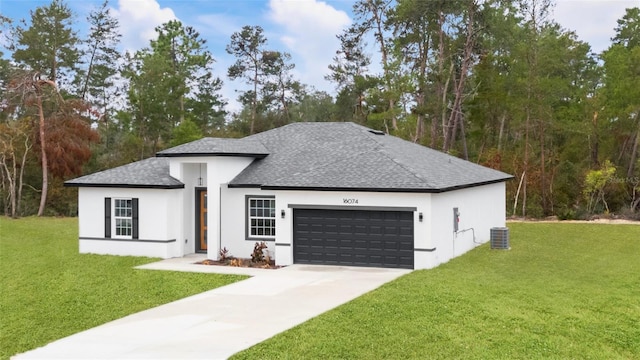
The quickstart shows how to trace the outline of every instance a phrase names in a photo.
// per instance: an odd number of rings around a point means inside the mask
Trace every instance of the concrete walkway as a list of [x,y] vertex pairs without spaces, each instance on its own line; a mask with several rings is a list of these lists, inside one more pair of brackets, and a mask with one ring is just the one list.
[[212,290],[138,313],[59,340],[37,349],[15,356],[17,359],[224,359],[372,290],[402,275],[407,274],[411,270],[368,268],[295,265],[275,270],[195,265],[198,256],[179,259],[171,259],[139,267],[145,269],[246,274],[253,276],[246,280]]

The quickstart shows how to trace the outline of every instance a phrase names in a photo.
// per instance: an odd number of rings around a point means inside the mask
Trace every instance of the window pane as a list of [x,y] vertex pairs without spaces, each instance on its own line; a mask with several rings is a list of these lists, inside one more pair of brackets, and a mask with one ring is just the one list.
[[114,220],[115,234],[117,236],[130,237],[132,234],[132,199],[114,199],[114,214],[115,222]]
[[275,236],[275,220],[276,216],[275,199],[266,198],[262,199],[250,198],[248,201],[248,231],[250,236],[258,236],[271,237]]
[[116,219],[116,235],[121,236],[131,236],[132,230],[132,224],[130,219]]

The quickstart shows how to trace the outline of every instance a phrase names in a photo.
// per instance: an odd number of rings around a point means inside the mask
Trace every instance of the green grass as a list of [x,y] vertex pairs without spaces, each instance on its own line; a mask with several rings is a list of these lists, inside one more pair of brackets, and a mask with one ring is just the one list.
[[150,258],[78,254],[78,230],[76,218],[27,218],[16,220],[0,217],[0,359],[44,345],[52,341],[124,316],[237,281],[246,277],[236,276],[141,270],[134,270],[134,266],[158,260]]
[[618,225],[514,223],[510,226],[511,250],[492,250],[486,244],[435,269],[414,272],[236,355],[234,359],[542,359],[640,359],[640,225]]

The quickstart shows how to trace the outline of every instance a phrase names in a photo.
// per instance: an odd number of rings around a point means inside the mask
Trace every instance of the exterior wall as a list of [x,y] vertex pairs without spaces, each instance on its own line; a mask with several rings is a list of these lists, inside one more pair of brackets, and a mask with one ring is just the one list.
[[[182,228],[181,232],[183,240],[183,253],[181,256],[194,253],[196,250],[196,239],[195,220],[197,216],[195,199],[196,193],[196,188],[206,186],[206,164],[198,163],[177,163],[176,170],[181,178],[176,177],[185,184],[181,198],[182,221],[181,224]],[[199,178],[203,179],[201,185],[199,183]]]
[[[247,240],[246,195],[276,196],[276,241],[266,241],[269,253],[278,265],[293,265],[293,209],[298,205],[317,205],[338,208],[414,208],[414,269],[432,268],[466,252],[489,240],[490,228],[505,226],[505,182],[437,194],[409,193],[306,191],[266,191],[255,188],[228,188],[226,184],[251,163],[254,158],[232,157],[187,157],[171,159],[170,174],[185,184],[185,189],[136,189],[79,187],[79,244],[81,253],[89,253],[160,257],[165,258],[178,257],[195,252],[196,188],[206,187],[208,192],[208,258],[217,259],[221,248],[226,247],[232,256],[249,257],[257,240]],[[139,198],[139,240],[114,240],[104,239],[104,197]],[[453,207],[458,207],[460,214],[459,230],[456,234],[453,229]],[[202,187],[197,179],[202,177]]]
[[208,209],[207,213],[208,217],[208,248],[207,255],[209,259],[218,259],[221,246],[221,229],[222,225],[221,218],[221,194],[227,183],[253,162],[254,158],[228,157],[215,157],[210,159],[207,165],[207,183]]
[[[433,253],[435,262],[433,266],[446,262],[453,258],[463,254],[477,246],[488,241],[490,237],[490,228],[495,227],[505,227],[505,211],[506,205],[505,182],[499,183],[464,189],[432,195],[431,222],[431,237],[433,244],[436,249]],[[460,214],[459,219],[459,231],[454,233],[454,222],[453,207],[457,207]]]
[[[293,210],[289,205],[321,205],[335,207],[343,207],[356,209],[364,207],[392,207],[417,208],[414,212],[414,265],[415,269],[434,267],[433,253],[428,250],[433,248],[429,229],[431,225],[428,221],[430,217],[431,195],[418,193],[393,193],[371,192],[341,192],[319,191],[276,191],[276,213],[278,214],[276,222],[276,264],[281,265],[293,265]],[[285,218],[281,219],[280,214],[283,209],[285,213]],[[419,213],[423,213],[423,222],[419,221]]]
[[[181,233],[183,240],[183,254],[194,253],[196,248],[196,238],[195,223],[197,215],[195,205],[196,188],[201,187],[206,188],[208,200],[207,217],[208,230],[207,257],[211,259],[218,259],[220,247],[220,195],[222,186],[230,181],[255,160],[249,157],[214,156],[212,157],[178,157],[170,159],[170,174],[185,184],[179,206],[182,210],[181,217]],[[202,185],[199,184],[199,178],[202,178]]]
[[[255,243],[261,240],[247,240],[246,205],[246,195],[271,196],[275,194],[273,191],[264,191],[257,188],[228,188],[224,184],[222,188],[220,210],[222,227],[220,236],[221,242],[221,248],[226,247],[230,255],[241,258],[249,258],[253,250]],[[275,258],[275,241],[271,240],[265,240],[271,258]],[[279,217],[279,208],[277,208],[276,221],[276,227],[281,220]],[[278,235],[278,228],[276,228],[276,234]]]
[[[165,258],[181,256],[180,217],[176,215],[181,210],[176,206],[180,201],[181,195],[181,189],[168,190],[156,189],[91,188],[85,187],[80,187],[78,192],[79,216],[79,247],[80,253],[88,253],[160,257]],[[138,227],[139,239],[104,239],[104,233],[104,197],[117,198],[139,198],[138,212],[139,216]]]
[[[490,228],[505,226],[505,183],[499,183],[437,194],[407,193],[341,192],[315,191],[265,191],[255,188],[223,188],[221,209],[223,226],[221,230],[222,247],[226,247],[232,256],[249,257],[255,242],[246,240],[246,224],[245,195],[275,195],[276,203],[276,242],[266,241],[271,257],[275,253],[276,264],[281,265],[293,265],[293,210],[290,205],[317,205],[346,208],[371,207],[392,207],[416,208],[414,215],[414,269],[426,269],[434,267],[464,253],[489,240]],[[460,213],[459,232],[453,233],[453,207],[457,207]],[[345,204],[345,199],[356,199],[357,203]],[[283,209],[286,214],[283,220],[280,215]],[[421,212],[423,216],[423,222],[418,219]]]

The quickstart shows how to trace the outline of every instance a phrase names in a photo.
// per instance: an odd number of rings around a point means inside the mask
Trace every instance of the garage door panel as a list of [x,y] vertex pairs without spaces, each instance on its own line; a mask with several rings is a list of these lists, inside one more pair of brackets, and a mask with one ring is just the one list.
[[294,263],[360,266],[413,268],[413,212],[385,211],[294,209]]

